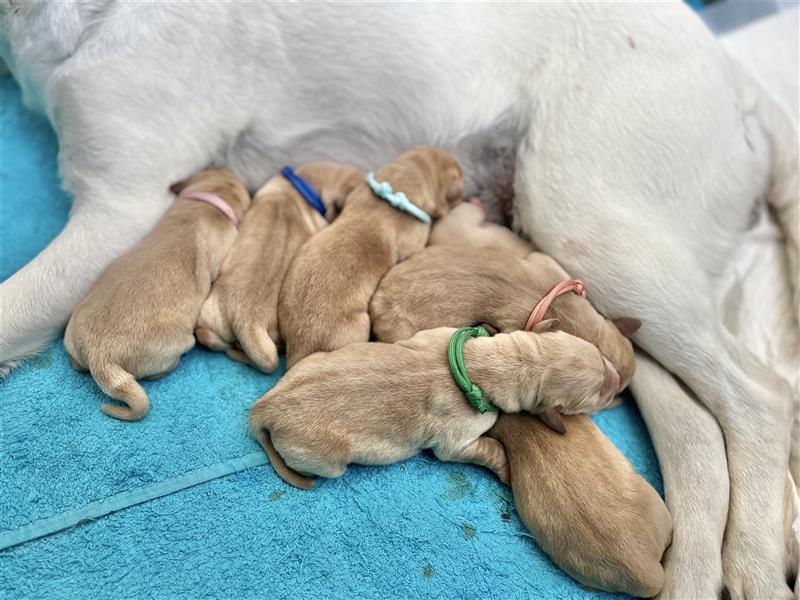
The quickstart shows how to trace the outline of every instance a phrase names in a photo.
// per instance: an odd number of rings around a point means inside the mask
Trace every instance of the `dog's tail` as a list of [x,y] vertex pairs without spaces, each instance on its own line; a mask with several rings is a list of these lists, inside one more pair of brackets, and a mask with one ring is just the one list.
[[790,281],[794,295],[794,317],[800,321],[800,153],[798,141],[797,125],[793,123],[791,118],[760,88],[757,103],[757,115],[769,142],[771,164],[769,185],[766,198],[784,237],[784,245],[788,263]]
[[106,363],[96,366],[92,366],[90,370],[93,377],[103,392],[109,396],[124,403],[125,407],[108,404],[103,404],[100,409],[108,415],[118,419],[131,421],[140,419],[146,415],[149,410],[149,400],[146,393],[133,376],[117,364]]
[[242,349],[255,366],[261,371],[269,374],[274,372],[278,365],[278,351],[276,345],[269,335],[266,329],[259,323],[251,322],[236,332],[238,341]]
[[315,485],[314,481],[301,475],[289,467],[281,456],[277,451],[272,443],[269,431],[265,428],[252,422],[251,416],[251,430],[252,434],[260,444],[266,453],[274,469],[281,478],[292,486],[302,489],[312,489]]

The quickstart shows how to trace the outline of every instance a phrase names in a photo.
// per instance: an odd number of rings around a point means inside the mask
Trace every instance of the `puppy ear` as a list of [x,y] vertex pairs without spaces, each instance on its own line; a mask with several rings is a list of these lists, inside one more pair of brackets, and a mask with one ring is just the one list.
[[183,180],[176,182],[170,185],[169,189],[173,194],[178,195],[186,188],[189,183],[190,179],[188,178]]
[[638,331],[642,324],[640,320],[626,317],[627,318],[622,318],[614,319],[613,322],[623,336],[630,337]]
[[540,414],[538,415],[541,421],[551,429],[556,432],[563,435],[567,433],[566,426],[563,417],[559,411],[560,407],[550,407],[544,408]]
[[342,181],[333,189],[329,198],[323,200],[327,206],[325,219],[332,223],[339,215],[342,211],[345,205],[347,197],[351,194],[356,187],[363,183],[364,179],[360,173],[355,173]]
[[540,322],[533,327],[531,331],[537,333],[542,333],[552,331],[556,331],[561,329],[560,320],[553,318],[551,319],[546,319]]
[[460,167],[458,165],[448,168],[447,178],[448,184],[446,195],[446,199],[449,207],[452,207],[459,203],[462,199],[464,190],[464,178]]

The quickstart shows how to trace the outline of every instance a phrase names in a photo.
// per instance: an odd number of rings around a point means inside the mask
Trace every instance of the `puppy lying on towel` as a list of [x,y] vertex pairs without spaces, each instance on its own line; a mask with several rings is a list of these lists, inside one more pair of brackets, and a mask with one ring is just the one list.
[[517,332],[490,337],[484,328],[441,328],[422,332],[398,344],[354,343],[331,353],[315,353],[299,363],[250,409],[250,430],[262,445],[279,475],[292,485],[308,489],[314,483],[299,473],[330,477],[341,476],[349,463],[386,464],[406,459],[429,447],[440,460],[476,463],[494,470],[503,482],[510,481],[503,445],[483,435],[496,421],[498,412],[539,411],[559,404],[566,413],[598,411],[610,401],[620,380],[613,368],[590,343],[560,331],[549,331],[557,322],[548,319],[536,327],[537,332]]
[[180,194],[153,230],[128,253],[113,261],[99,277],[87,296],[75,309],[66,328],[64,343],[76,369],[89,371],[103,392],[126,405],[103,404],[101,408],[107,415],[126,420],[138,420],[150,410],[148,397],[136,379],[160,377],[176,367],[182,355],[194,346],[195,340],[193,333],[200,309],[237,235],[237,225],[250,204],[250,197],[242,182],[229,170],[207,170],[196,174],[187,181],[172,187]]
[[535,536],[537,542],[565,571],[584,584],[610,591],[623,591],[636,596],[652,597],[662,589],[665,577],[660,558],[671,541],[672,521],[666,507],[657,492],[632,467],[625,457],[588,417],[581,415],[563,417],[569,432],[565,437],[553,432],[537,419],[526,414],[502,414],[487,435],[501,441],[506,451],[510,469],[515,506],[519,517]]
[[462,198],[463,173],[455,159],[441,150],[429,147],[419,147],[402,155],[354,190],[347,199],[342,213],[333,224],[315,236],[298,251],[289,269],[280,294],[278,314],[281,334],[286,343],[288,369],[313,352],[334,350],[351,343],[368,341],[370,332],[368,309],[369,302],[381,278],[393,266],[424,247],[428,240],[432,220],[444,215]]
[[363,174],[350,166],[321,162],[301,166],[295,172],[288,167],[284,169],[284,175],[273,177],[255,194],[251,207],[243,219],[238,238],[227,258],[208,298],[203,305],[195,334],[199,342],[213,350],[226,352],[229,357],[252,365],[264,372],[271,373],[277,368],[279,336],[278,321],[278,297],[280,288],[295,252],[313,235],[333,220],[348,194],[363,181]]
[[[651,597],[663,586],[664,572],[660,562],[671,535],[671,518],[661,498],[587,416],[562,417],[570,434],[560,437],[531,415],[502,413],[488,435],[502,442],[509,462],[515,506],[522,521],[557,564],[579,580],[593,587]],[[375,294],[369,311],[377,338],[387,342],[413,335],[419,329],[487,322],[506,332],[525,327],[535,304],[568,275],[549,257],[533,251],[533,246],[503,226],[484,222],[481,208],[464,202],[434,226],[429,243],[450,244],[428,248],[387,273]],[[565,331],[596,344],[620,372],[620,387],[626,387],[636,367],[630,343],[613,324],[600,316],[583,296],[570,293],[555,298],[546,314],[560,319]],[[620,327],[630,333],[637,326],[634,320],[621,320]]]

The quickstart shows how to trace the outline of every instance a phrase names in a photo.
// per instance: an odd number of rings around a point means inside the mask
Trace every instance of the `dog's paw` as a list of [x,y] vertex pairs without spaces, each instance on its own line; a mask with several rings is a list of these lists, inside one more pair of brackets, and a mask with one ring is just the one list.
[[689,528],[683,529],[681,521],[676,521],[671,545],[664,557],[665,582],[661,593],[656,597],[660,600],[678,600],[686,598],[719,598],[722,590],[722,568],[719,544],[712,544],[695,530]]
[[770,559],[782,555],[781,540],[775,540],[772,548],[755,547],[751,537],[727,541],[723,554],[723,580],[731,600],[750,600],[763,599],[790,600],[795,596],[787,583],[781,567],[782,561]]

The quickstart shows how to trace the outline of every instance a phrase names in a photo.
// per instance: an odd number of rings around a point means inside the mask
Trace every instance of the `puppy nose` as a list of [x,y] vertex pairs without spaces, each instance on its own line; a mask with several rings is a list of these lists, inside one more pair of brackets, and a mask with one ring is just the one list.
[[616,369],[607,359],[603,358],[605,372],[604,383],[601,392],[601,397],[612,399],[620,387],[620,378]]

